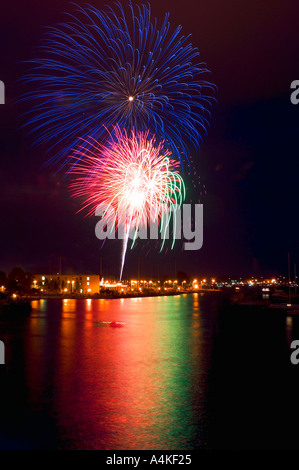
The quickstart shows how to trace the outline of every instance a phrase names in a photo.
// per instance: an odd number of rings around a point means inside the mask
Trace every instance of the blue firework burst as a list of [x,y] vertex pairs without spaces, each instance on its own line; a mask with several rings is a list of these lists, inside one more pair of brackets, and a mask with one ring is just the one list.
[[159,140],[164,140],[174,155],[181,160],[188,158],[190,145],[198,150],[202,134],[206,132],[215,86],[202,78],[208,71],[205,65],[199,61],[199,52],[190,42],[190,36],[182,36],[180,25],[171,33],[168,13],[159,29],[157,19],[152,19],[149,5],[132,6],[131,2],[126,13],[119,2],[105,11],[100,11],[89,5],[84,7],[76,6],[76,13],[68,16],[68,21],[48,29],[40,58],[28,61],[33,65],[25,80],[30,83],[31,90],[23,99],[33,101],[33,105],[27,116],[27,122],[37,134],[36,143],[51,142],[52,160],[63,160],[76,144],[78,138],[91,137],[104,140],[108,130],[117,125],[129,132],[134,128],[139,131],[148,131]]

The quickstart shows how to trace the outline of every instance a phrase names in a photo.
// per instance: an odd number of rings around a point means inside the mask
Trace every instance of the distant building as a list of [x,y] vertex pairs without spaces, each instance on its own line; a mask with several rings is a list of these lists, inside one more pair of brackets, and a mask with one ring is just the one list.
[[113,281],[105,280],[103,277],[100,282],[100,292],[105,293],[105,292],[114,291],[121,293],[127,292],[128,287],[130,287],[126,284],[121,283],[123,282],[117,281]]
[[99,293],[100,276],[96,274],[60,275],[37,274],[33,276],[32,283],[32,287],[46,292],[55,292],[63,294],[94,294]]

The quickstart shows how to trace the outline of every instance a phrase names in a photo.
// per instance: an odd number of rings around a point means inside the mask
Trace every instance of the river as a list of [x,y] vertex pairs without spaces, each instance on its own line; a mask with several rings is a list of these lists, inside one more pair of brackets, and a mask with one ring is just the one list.
[[286,398],[285,387],[293,388],[288,400],[295,399],[293,376],[296,367],[289,365],[287,335],[280,324],[267,325],[259,320],[254,327],[246,321],[234,321],[229,330],[219,322],[219,296],[197,293],[175,296],[105,300],[107,299],[32,300],[32,312],[29,318],[0,325],[0,339],[4,341],[6,350],[6,366],[0,366],[0,407],[1,411],[0,442],[1,448],[24,449],[175,449],[186,450],[212,448],[266,447],[287,446],[285,427]]

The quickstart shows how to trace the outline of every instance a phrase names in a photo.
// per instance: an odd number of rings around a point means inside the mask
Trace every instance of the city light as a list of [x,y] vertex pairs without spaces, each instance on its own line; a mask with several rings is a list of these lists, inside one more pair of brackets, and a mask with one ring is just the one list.
[[[283,286],[290,286],[291,289],[298,285],[295,280],[290,280],[283,276],[272,278],[246,278],[232,279],[230,278],[218,280],[213,276],[209,283],[206,277],[202,277],[198,276],[191,280],[185,280],[171,279],[168,275],[166,280],[160,280],[156,278],[142,279],[137,280],[136,278],[120,281],[113,279],[105,279],[97,275],[88,276],[83,274],[77,275],[63,275],[36,275],[32,281],[31,288],[41,293],[50,295],[54,293],[74,297],[83,297],[88,294],[112,297],[132,297],[140,295],[152,295],[159,294],[162,289],[169,295],[199,291],[203,294],[209,292],[216,292],[233,287],[236,294],[242,294],[246,288],[254,289],[262,294],[272,296],[274,292],[279,296],[279,289],[283,289]],[[4,293],[7,289],[3,284],[0,288],[0,292]]]

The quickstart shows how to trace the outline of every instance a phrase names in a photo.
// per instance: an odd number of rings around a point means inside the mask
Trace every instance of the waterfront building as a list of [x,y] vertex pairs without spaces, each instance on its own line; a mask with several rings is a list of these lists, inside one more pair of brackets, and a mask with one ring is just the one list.
[[37,274],[33,276],[32,283],[32,288],[36,288],[42,292],[47,292],[65,294],[95,294],[99,293],[100,277],[98,274],[58,274],[54,275],[44,274]]

